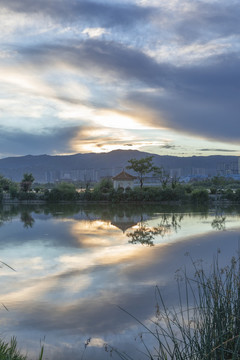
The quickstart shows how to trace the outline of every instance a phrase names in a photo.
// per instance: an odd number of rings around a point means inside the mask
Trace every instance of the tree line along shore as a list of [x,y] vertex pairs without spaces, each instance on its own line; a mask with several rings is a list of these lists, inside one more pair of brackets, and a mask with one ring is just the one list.
[[[182,183],[177,176],[172,177],[161,167],[154,166],[152,162],[152,155],[139,160],[133,159],[129,159],[129,165],[125,168],[133,170],[139,182],[139,186],[124,189],[123,187],[114,188],[112,178],[103,178],[98,183],[84,182],[64,182],[41,184],[34,182],[34,176],[30,173],[24,173],[21,182],[17,183],[0,175],[0,201],[3,202],[60,202],[103,201],[116,203],[119,202],[164,202],[175,201],[199,203],[207,203],[213,201],[225,201],[238,203],[240,200],[240,181],[220,176],[216,176],[202,180],[194,179],[187,183]],[[155,186],[148,186],[145,183],[145,177],[150,173],[155,179]]]

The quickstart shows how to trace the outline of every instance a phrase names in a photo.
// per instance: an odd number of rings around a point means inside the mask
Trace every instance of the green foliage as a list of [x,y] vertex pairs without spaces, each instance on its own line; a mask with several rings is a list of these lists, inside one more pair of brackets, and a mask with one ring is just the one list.
[[13,337],[10,342],[11,343],[7,343],[1,340],[0,341],[0,359],[3,360],[27,360],[27,357],[21,354],[17,349],[17,342],[15,337]]
[[9,187],[9,193],[12,199],[17,198],[19,190],[18,186],[17,184],[12,182]]
[[1,188],[0,189],[0,202],[2,202],[3,196],[3,192]]
[[153,176],[158,179],[163,189],[165,189],[169,183],[170,181],[170,176],[169,172],[168,172],[162,167],[155,167],[154,165],[153,170],[154,171]]
[[74,201],[78,199],[78,194],[74,185],[67,183],[63,182],[59,184],[50,191],[45,191],[44,196],[45,199],[51,202],[68,201]]
[[191,195],[191,201],[195,203],[205,203],[209,201],[209,196],[207,190],[203,189],[196,189],[195,191],[194,189]]
[[9,192],[12,198],[13,198],[17,197],[18,191],[18,185],[14,182],[6,178],[1,175],[0,176],[0,201],[1,201],[3,196],[3,192]]
[[192,186],[190,184],[186,184],[184,187],[185,191],[187,194],[191,194],[193,190]]
[[1,175],[0,176],[0,188],[4,191],[8,191],[9,189],[9,185],[10,187],[11,182],[10,180],[6,178]]
[[225,198],[230,201],[234,201],[235,199],[235,195],[232,189],[227,189],[225,193]]
[[218,190],[218,188],[222,188],[226,183],[226,179],[222,176],[214,176],[212,179],[212,183]]
[[[11,341],[10,339],[10,343],[5,342],[2,340],[0,340],[0,360],[30,360],[26,355],[22,355],[20,351],[17,348],[17,341],[15,337],[12,337]],[[44,345],[41,345],[40,353],[38,357],[38,360],[43,360]]]
[[89,201],[93,200],[93,195],[91,191],[87,188],[86,188],[85,192],[80,194],[80,199],[85,201]]
[[35,180],[32,174],[30,173],[25,173],[23,176],[23,178],[20,184],[22,191],[26,192],[30,191],[32,184],[34,181]]
[[107,178],[103,178],[100,182],[95,185],[94,190],[94,191],[98,191],[104,193],[108,193],[113,190],[113,183],[111,179]]
[[114,194],[113,183],[111,179],[107,178],[103,178],[100,182],[96,184],[93,191],[91,192],[90,190],[86,189],[84,196],[84,200],[103,201],[113,201]]
[[240,201],[240,189],[237,189],[235,193],[235,201]]
[[134,170],[138,175],[138,178],[140,182],[140,186],[142,189],[143,185],[143,176],[153,171],[154,170],[153,161],[152,162],[153,156],[148,156],[139,160],[138,160],[134,158],[127,161],[131,164],[125,168]]
[[84,200],[99,201],[107,201],[116,203],[119,202],[149,202],[172,201],[187,200],[189,196],[186,192],[184,186],[178,184],[175,188],[169,187],[164,188],[158,187],[137,187],[133,189],[128,189],[125,191],[120,188],[115,191],[112,187],[108,188],[104,187],[102,192],[100,187],[95,187],[94,191],[87,191],[80,195],[80,199]]
[[210,189],[210,193],[213,195],[217,194],[217,189],[214,185],[214,188],[213,185]]
[[171,186],[174,190],[179,184],[179,176],[178,178],[175,174],[171,179]]
[[32,200],[36,200],[37,198],[35,193],[31,192],[19,191],[21,192],[17,193],[17,196],[20,201],[21,201],[27,200],[26,201]]

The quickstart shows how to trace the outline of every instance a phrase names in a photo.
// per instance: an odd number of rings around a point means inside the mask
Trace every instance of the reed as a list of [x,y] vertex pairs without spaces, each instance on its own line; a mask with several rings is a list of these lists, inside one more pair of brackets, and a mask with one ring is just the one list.
[[[178,298],[178,305],[174,307],[168,308],[161,291],[158,285],[155,290],[156,302],[156,312],[155,319],[150,321],[150,325],[140,321],[124,309],[121,309],[136,320],[143,328],[140,338],[144,349],[140,358],[155,360],[235,360],[240,359],[240,266],[239,257],[233,257],[229,265],[223,268],[219,267],[219,254],[213,259],[213,263],[210,271],[204,270],[202,263],[191,261],[194,268],[194,277],[189,277],[185,269],[180,271],[176,279]],[[106,350],[116,354],[120,358],[124,360],[137,360],[135,358],[108,345],[107,344]]]

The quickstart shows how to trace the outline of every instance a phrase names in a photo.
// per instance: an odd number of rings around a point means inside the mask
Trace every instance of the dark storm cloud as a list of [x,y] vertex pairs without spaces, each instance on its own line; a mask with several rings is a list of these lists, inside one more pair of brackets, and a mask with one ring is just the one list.
[[239,152],[239,150],[234,150],[222,149],[208,148],[210,149],[204,148],[206,149],[198,149],[198,151],[207,152],[232,152],[230,153],[235,152]]
[[140,21],[147,21],[147,20],[153,12],[153,9],[149,7],[140,7],[136,5],[116,3],[112,4],[106,4],[92,1],[76,0],[78,1],[71,0],[67,1],[53,0],[38,0],[40,1],[24,0],[21,1],[17,0],[0,0],[0,6],[19,13],[34,14],[41,14],[49,16],[59,19],[64,22],[86,20],[91,23],[91,27],[94,24],[98,24],[105,27],[114,27],[118,25],[125,26],[131,26]]
[[43,44],[36,47],[20,48],[19,52],[23,57],[23,61],[29,62],[33,65],[36,65],[44,67],[59,63],[63,63],[88,70],[94,75],[94,70],[98,69],[106,73],[122,76],[126,79],[135,79],[155,87],[170,84],[173,75],[174,67],[166,64],[159,64],[152,58],[139,51],[115,42],[109,42],[97,40],[87,40],[87,41],[76,43],[76,41],[66,44],[51,45]]
[[71,152],[70,143],[71,139],[75,136],[76,132],[79,131],[79,127],[71,127],[55,129],[48,129],[44,132],[37,134],[25,132],[21,130],[7,130],[1,126],[0,129],[1,133],[0,140],[0,152],[7,154],[20,154],[18,155],[29,153],[30,148],[32,154],[38,154],[60,152]]
[[[112,42],[107,42],[96,40],[89,40],[78,44],[74,43],[70,45],[57,45],[53,46],[43,45],[39,47],[21,49],[22,56],[36,66],[41,67],[63,63],[78,69],[82,69],[91,75],[96,71],[104,76],[105,73],[112,77],[113,81],[128,82],[128,93],[125,100],[135,109],[141,109],[145,108],[146,112],[155,113],[155,117],[150,119],[145,118],[147,123],[151,122],[155,126],[162,126],[213,139],[239,141],[240,135],[240,124],[238,115],[240,110],[239,100],[240,80],[240,58],[233,54],[214,56],[201,64],[176,66],[164,63],[159,63],[149,56],[137,50]],[[136,79],[141,87],[143,83],[156,91],[145,93],[131,90],[131,82],[136,87]],[[158,91],[158,89],[164,90],[164,94]]]
[[[166,92],[164,96],[155,92],[143,94],[140,92],[133,93],[129,92],[127,100],[140,109],[144,107],[147,111],[156,113],[151,120],[154,125],[164,125],[169,128],[189,133],[206,137],[211,139],[227,141],[232,140],[236,142],[240,139],[240,130],[239,115],[240,107],[239,103],[240,77],[240,59],[233,55],[231,56],[220,56],[207,63],[201,65],[176,67],[165,73],[165,82],[159,81],[159,86],[163,85]],[[156,78],[151,80],[157,85],[156,80],[158,77],[156,73]]]
[[237,91],[239,87],[240,73],[240,61],[239,57],[233,54],[216,56],[211,58],[202,64],[175,66],[170,64],[157,62],[156,60],[140,51],[114,42],[109,42],[97,40],[89,40],[77,43],[74,40],[71,44],[51,45],[43,44],[36,47],[20,48],[19,53],[23,55],[23,60],[39,66],[50,66],[53,64],[64,63],[91,71],[91,75],[95,69],[97,69],[122,76],[126,79],[135,79],[152,87],[158,88],[163,87],[167,90],[172,90],[179,91],[179,95],[187,93],[204,98],[210,94],[218,99],[220,96],[224,98],[238,98]]
[[240,24],[239,20],[240,14],[240,8],[238,2],[206,3],[202,2],[198,3],[195,2],[193,10],[183,13],[184,18],[180,18],[175,27],[175,31],[185,40],[189,42],[196,41],[200,41],[205,39],[207,41],[212,40],[212,37],[225,37],[240,33]]

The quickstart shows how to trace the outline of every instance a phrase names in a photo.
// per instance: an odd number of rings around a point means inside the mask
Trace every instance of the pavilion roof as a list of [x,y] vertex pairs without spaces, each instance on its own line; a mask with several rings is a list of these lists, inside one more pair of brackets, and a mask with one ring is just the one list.
[[137,178],[134,176],[129,174],[123,170],[123,171],[119,173],[119,174],[112,178],[114,180],[134,180]]

